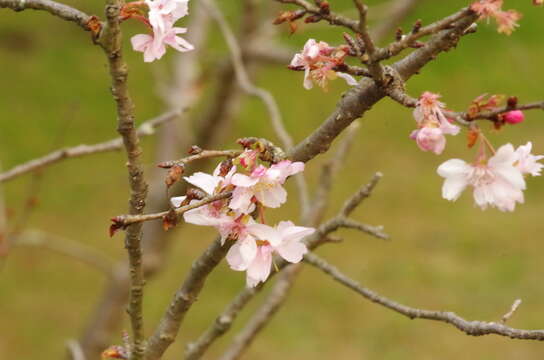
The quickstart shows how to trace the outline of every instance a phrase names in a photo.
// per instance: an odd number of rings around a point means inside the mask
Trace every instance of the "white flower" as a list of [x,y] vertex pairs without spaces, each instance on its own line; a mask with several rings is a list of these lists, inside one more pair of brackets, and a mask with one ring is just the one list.
[[529,142],[525,145],[519,146],[515,153],[518,155],[518,160],[515,166],[524,174],[530,174],[533,176],[541,176],[541,171],[544,166],[543,164],[536,162],[542,159],[544,159],[544,155],[535,155],[531,154],[532,144],[533,143]]
[[445,179],[442,189],[442,197],[451,201],[456,201],[464,189],[470,185],[474,190],[473,194],[476,205],[485,210],[489,206],[493,206],[502,211],[513,211],[517,202],[524,203],[523,191],[527,187],[520,169],[514,166],[519,157],[510,143],[499,148],[496,154],[488,160],[478,160],[476,164],[468,164],[464,161],[459,159],[448,160],[439,167],[437,173]]

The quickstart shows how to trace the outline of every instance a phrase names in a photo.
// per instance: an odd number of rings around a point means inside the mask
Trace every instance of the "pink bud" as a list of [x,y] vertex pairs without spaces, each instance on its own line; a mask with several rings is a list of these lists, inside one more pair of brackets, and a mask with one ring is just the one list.
[[519,110],[513,110],[503,114],[503,118],[506,123],[511,124],[517,124],[523,122],[525,117],[523,112]]

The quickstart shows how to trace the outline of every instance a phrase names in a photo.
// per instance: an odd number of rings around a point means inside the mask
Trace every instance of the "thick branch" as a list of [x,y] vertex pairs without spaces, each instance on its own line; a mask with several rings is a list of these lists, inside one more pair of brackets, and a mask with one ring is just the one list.
[[68,21],[74,22],[85,30],[89,31],[88,23],[91,17],[85,13],[72,7],[50,0],[0,0],[0,8],[9,8],[15,11],[20,11],[29,9],[46,11],[53,15]]
[[451,312],[425,310],[406,306],[383,296],[369,289],[362,286],[356,281],[346,276],[333,266],[313,253],[309,253],[305,255],[304,261],[319,269],[329,275],[336,281],[344,285],[358,293],[367,299],[410,318],[411,319],[425,319],[443,322],[450,324],[469,335],[476,336],[495,334],[515,339],[532,340],[544,340],[544,330],[524,330],[512,328],[500,323],[479,321],[468,321]]
[[[89,145],[84,144],[73,147],[57,150],[46,155],[29,161],[16,166],[9,170],[0,174],[0,183],[8,181],[27,173],[38,170],[66,159],[81,157],[94,154],[113,151],[117,151],[123,149],[123,138],[117,138],[97,144]],[[146,121],[138,128],[137,132],[139,136],[146,136],[154,134],[154,129],[174,119],[179,115],[179,111],[174,111],[163,114],[156,118]]]
[[[112,81],[112,93],[116,104],[118,120],[117,130],[121,135],[127,155],[128,178],[131,191],[129,205],[129,214],[134,215],[143,214],[147,192],[147,184],[144,178],[140,157],[142,150],[139,144],[139,138],[135,127],[134,114],[134,106],[129,94],[127,81],[128,69],[122,57],[122,40],[119,16],[122,4],[121,0],[108,0],[106,7],[106,15],[107,21],[106,26],[103,30],[99,41],[108,59],[110,74]],[[126,228],[125,246],[128,252],[130,272],[130,286],[128,312],[130,317],[133,343],[131,354],[131,360],[142,360],[144,349],[144,329],[142,312],[144,279],[142,260],[141,240],[142,236],[142,223],[133,223]]]
[[[288,152],[288,157],[296,161],[306,162],[321,153],[327,151],[333,141],[351,122],[360,117],[376,103],[386,95],[371,79],[363,78],[358,86],[353,88],[346,92],[338,104],[334,112],[314,132]],[[454,25],[452,29],[441,31],[430,39],[425,46],[415,51],[403,59],[395,63],[392,68],[397,71],[404,80],[419,72],[423,66],[435,58],[439,54],[450,49],[456,45],[466,29],[477,19],[477,15],[467,14],[464,18]]]

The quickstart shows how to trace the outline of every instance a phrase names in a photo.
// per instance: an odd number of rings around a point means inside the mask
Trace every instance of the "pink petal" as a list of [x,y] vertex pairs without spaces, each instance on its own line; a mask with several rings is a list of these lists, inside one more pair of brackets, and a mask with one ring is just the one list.
[[193,185],[198,187],[206,192],[206,193],[211,195],[214,194],[217,187],[222,180],[222,177],[216,177],[202,172],[198,172],[188,177],[184,177],[185,181],[186,181]]
[[172,197],[170,200],[171,205],[176,208],[180,207],[182,202],[186,199],[186,196],[180,196],[178,197]]
[[231,181],[233,185],[237,186],[246,187],[250,187],[256,184],[259,180],[258,178],[249,177],[245,175],[241,174],[234,174]]
[[252,207],[252,203],[251,200],[253,196],[251,189],[240,187],[236,187],[233,192],[232,198],[229,204],[229,207],[234,210],[237,210],[245,214],[249,213]]
[[264,206],[272,208],[279,208],[282,204],[286,202],[287,196],[287,192],[281,185],[277,184],[270,187],[256,192],[255,196]]
[[297,263],[301,261],[303,257],[308,251],[308,250],[305,244],[299,241],[288,241],[275,248],[279,255],[287,261],[293,263]]

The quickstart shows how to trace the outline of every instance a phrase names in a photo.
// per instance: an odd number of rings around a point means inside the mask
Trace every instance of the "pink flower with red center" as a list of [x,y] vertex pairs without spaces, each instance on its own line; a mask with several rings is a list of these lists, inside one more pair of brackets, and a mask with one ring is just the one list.
[[480,157],[474,164],[468,164],[464,161],[459,159],[448,160],[439,167],[437,173],[445,179],[442,189],[442,197],[451,201],[456,201],[467,186],[473,187],[474,203],[484,210],[489,206],[496,207],[502,211],[514,211],[516,203],[524,203],[523,191],[526,187],[522,172],[514,165],[520,158],[510,143],[499,148],[495,155],[488,159]]
[[245,238],[245,240],[236,242],[231,248],[227,254],[227,261],[232,269],[239,271],[246,271],[246,282],[249,287],[255,287],[258,283],[266,281],[270,273],[274,254],[276,253],[288,262],[295,263],[300,262],[307,251],[306,245],[301,240],[316,231],[312,228],[296,226],[291,221],[282,221],[275,227],[271,227],[267,225],[255,223],[247,226],[247,230],[250,236]]
[[448,134],[453,135],[457,135],[461,131],[459,127],[450,123],[443,112],[445,104],[439,101],[440,95],[429,92],[424,92],[421,96],[413,112],[418,128],[411,133],[410,137],[415,140],[419,148],[424,151],[431,151],[437,154],[442,154],[446,144],[446,139],[444,135]]
[[343,78],[349,85],[354,86],[359,84],[351,75],[344,73],[334,71],[333,68],[339,64],[343,64],[346,53],[342,50],[330,46],[325,42],[317,42],[313,39],[309,39],[306,43],[301,53],[295,54],[289,66],[295,69],[304,69],[305,73],[304,78],[303,85],[305,89],[312,89],[314,80],[320,87],[325,89],[329,80],[333,80],[339,77]]
[[288,160],[284,160],[268,168],[260,165],[253,170],[249,176],[237,173],[232,176],[231,182],[235,187],[229,206],[232,209],[244,213],[250,213],[253,205],[252,201],[253,197],[263,205],[267,207],[276,208],[285,203],[287,196],[287,192],[282,186],[288,177],[304,170],[304,163],[300,162],[292,162]]

